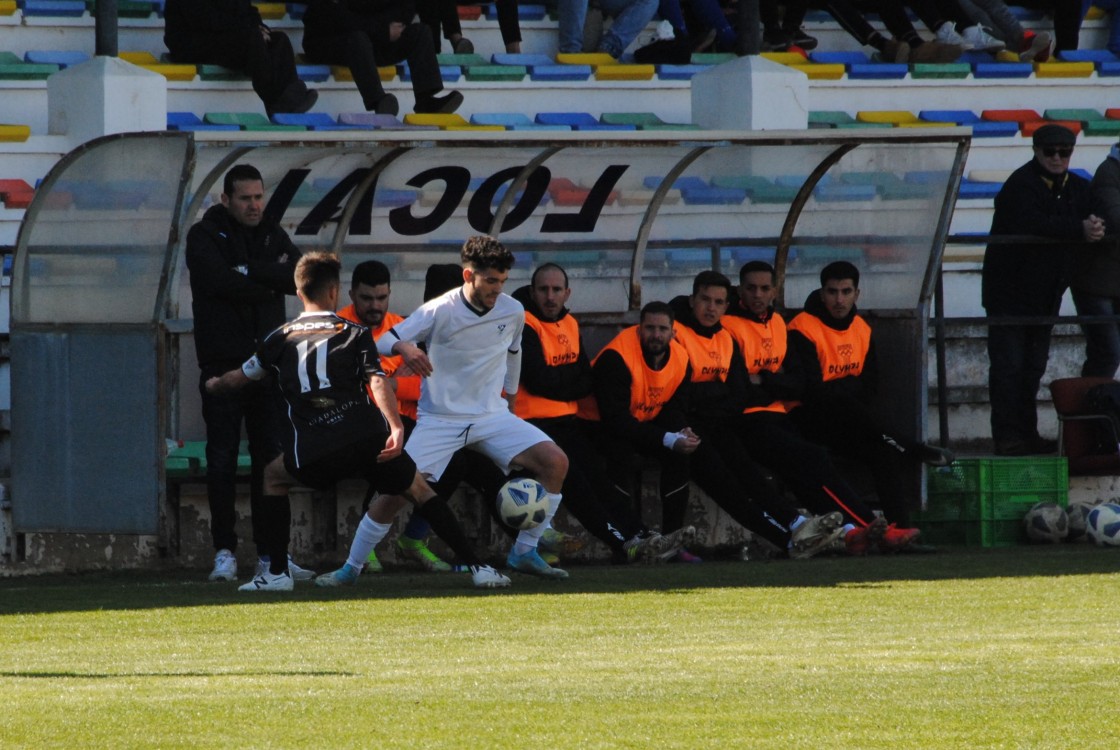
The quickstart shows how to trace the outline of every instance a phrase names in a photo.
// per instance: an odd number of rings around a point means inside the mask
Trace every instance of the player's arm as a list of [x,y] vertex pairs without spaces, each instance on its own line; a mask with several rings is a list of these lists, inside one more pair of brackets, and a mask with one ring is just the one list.
[[375,374],[369,378],[369,389],[375,404],[384,416],[390,427],[390,435],[386,442],[385,446],[378,457],[378,461],[387,461],[400,455],[404,444],[404,429],[399,413],[396,396],[386,377],[382,374]]
[[418,342],[426,340],[434,321],[434,309],[428,305],[423,305],[407,318],[389,329],[376,341],[378,352],[382,355],[396,355],[401,357],[405,365],[415,374],[424,377],[430,376],[433,370],[431,362],[426,352],[418,346]]
[[222,375],[209,378],[205,384],[206,392],[217,395],[234,392],[254,381],[262,379],[267,373],[257,356],[255,354],[239,368],[228,371]]

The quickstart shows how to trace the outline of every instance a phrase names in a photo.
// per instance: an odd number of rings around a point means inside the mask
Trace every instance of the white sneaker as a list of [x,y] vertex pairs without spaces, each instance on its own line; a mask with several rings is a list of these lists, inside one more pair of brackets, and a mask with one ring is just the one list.
[[1006,47],[1005,43],[994,37],[981,25],[974,25],[964,29],[962,35],[966,48],[978,51],[993,52],[998,52],[1002,50]]
[[478,588],[497,588],[508,587],[511,582],[509,578],[488,565],[483,565],[479,566],[472,566],[471,570],[473,585]]
[[293,580],[287,571],[279,574],[273,574],[267,571],[255,577],[248,583],[241,585],[238,590],[241,591],[292,591],[294,588]]
[[237,580],[237,560],[233,553],[227,549],[221,549],[216,553],[214,567],[208,578],[211,581],[233,581]]
[[305,569],[296,564],[289,554],[288,561],[289,565],[288,570],[294,581],[306,581],[314,579],[316,574],[313,570]]
[[936,30],[936,40],[940,43],[960,46],[966,49],[971,49],[961,35],[956,30],[952,22],[946,21]]

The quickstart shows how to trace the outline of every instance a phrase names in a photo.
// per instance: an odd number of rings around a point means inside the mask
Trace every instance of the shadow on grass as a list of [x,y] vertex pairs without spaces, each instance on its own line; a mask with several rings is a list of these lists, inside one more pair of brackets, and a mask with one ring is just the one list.
[[1114,574],[1120,571],[1120,549],[1101,549],[1083,543],[986,550],[950,549],[931,554],[897,555],[873,555],[863,558],[829,557],[806,561],[744,562],[707,562],[697,565],[620,566],[582,565],[570,566],[571,578],[563,582],[546,581],[512,572],[512,586],[506,590],[484,591],[474,589],[465,573],[428,574],[404,569],[363,576],[353,588],[323,589],[303,583],[290,593],[242,593],[235,583],[207,583],[205,571],[180,570],[166,571],[143,570],[33,576],[0,580],[0,615],[99,610],[126,610],[186,607],[313,602],[340,600],[436,598],[454,596],[512,596],[550,594],[613,594],[640,591],[660,591],[683,594],[705,588],[820,587],[881,588],[898,582],[1051,576]]

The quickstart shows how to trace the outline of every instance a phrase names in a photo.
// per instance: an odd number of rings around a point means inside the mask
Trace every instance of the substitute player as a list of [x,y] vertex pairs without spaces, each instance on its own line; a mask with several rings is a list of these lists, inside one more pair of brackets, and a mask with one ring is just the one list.
[[[356,531],[346,566],[316,579],[318,585],[335,586],[355,581],[372,547],[386,535],[396,514],[411,500],[441,537],[469,565],[475,586],[490,588],[508,585],[510,580],[490,567],[481,564],[443,498],[439,497],[418,473],[412,460],[402,452],[403,428],[392,388],[388,385],[369,331],[334,314],[339,296],[339,261],[333,254],[319,252],[306,254],[296,266],[295,284],[305,312],[268,335],[257,353],[239,368],[208,380],[204,386],[211,393],[230,392],[274,373],[287,405],[288,426],[283,435],[284,453],[265,467],[265,501],[285,502],[288,489],[297,482],[320,489],[348,476],[363,476],[383,493],[373,502]],[[294,587],[287,568],[287,530],[266,540],[271,566],[239,589],[245,591],[288,591]]]

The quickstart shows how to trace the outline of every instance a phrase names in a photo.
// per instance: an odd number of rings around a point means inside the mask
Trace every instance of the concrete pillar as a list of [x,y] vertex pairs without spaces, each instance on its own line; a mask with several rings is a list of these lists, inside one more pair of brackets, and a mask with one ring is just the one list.
[[86,62],[60,71],[48,79],[48,132],[53,135],[65,135],[73,146],[107,134],[166,129],[167,97],[166,78],[115,57],[97,56]]
[[799,130],[808,128],[809,96],[808,76],[800,72],[758,56],[748,55],[711,68],[694,76],[691,81],[692,121],[706,129],[717,130]]

